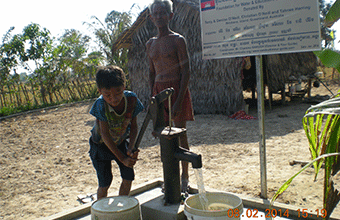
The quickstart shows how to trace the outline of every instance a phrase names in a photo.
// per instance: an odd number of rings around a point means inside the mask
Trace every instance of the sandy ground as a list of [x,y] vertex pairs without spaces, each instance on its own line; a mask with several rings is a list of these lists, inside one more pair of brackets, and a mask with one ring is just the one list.
[[[54,214],[81,205],[77,200],[77,195],[81,194],[96,193],[97,181],[95,172],[88,155],[90,130],[94,122],[94,118],[88,113],[91,102],[84,102],[66,106],[25,114],[0,121],[1,130],[0,135],[1,144],[0,153],[1,178],[0,183],[0,219],[34,219]],[[240,194],[250,198],[258,198],[261,191],[260,178],[259,145],[259,120],[234,120],[225,115],[195,115],[195,122],[189,122],[187,131],[191,150],[202,155],[203,163],[203,174],[205,186],[209,188]],[[268,197],[271,198],[283,183],[300,169],[300,165],[291,166],[289,162],[294,160],[301,161],[308,161],[310,157],[307,140],[302,125],[302,118],[306,110],[312,104],[307,104],[300,101],[293,101],[283,105],[273,106],[272,110],[266,109],[265,121],[267,164]],[[323,172],[321,172],[316,182],[314,182],[314,169],[310,168],[296,178],[286,192],[277,201],[311,210],[322,209]],[[141,143],[141,151],[135,169],[136,176],[135,185],[158,178],[162,176],[159,147],[159,141],[151,136],[151,123]],[[116,164],[113,168],[115,175],[109,194],[117,191],[121,181]],[[312,96],[330,94],[324,87],[312,88]],[[190,164],[190,180],[194,186],[196,181],[194,172]],[[257,109],[251,106],[249,114],[257,117]],[[140,113],[138,120],[140,125],[145,116],[145,113]],[[334,93],[340,86],[334,85],[330,87]],[[339,206],[333,213],[340,215]],[[334,179],[339,184],[340,177]]]

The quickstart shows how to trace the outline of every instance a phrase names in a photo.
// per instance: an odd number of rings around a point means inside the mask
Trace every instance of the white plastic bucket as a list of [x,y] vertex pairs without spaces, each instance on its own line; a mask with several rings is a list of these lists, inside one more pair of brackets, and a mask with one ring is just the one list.
[[139,220],[141,219],[140,214],[140,208],[138,200],[132,197],[122,196],[117,196],[115,197],[109,197],[98,200],[92,204],[91,209],[91,220],[119,220],[124,219]]
[[208,201],[209,206],[217,205],[220,209],[211,211],[212,210],[203,210],[198,194],[188,197],[185,201],[184,213],[189,220],[232,220],[241,219],[241,215],[243,211],[243,205],[242,200],[238,197],[232,194],[221,192],[207,192],[206,197]]

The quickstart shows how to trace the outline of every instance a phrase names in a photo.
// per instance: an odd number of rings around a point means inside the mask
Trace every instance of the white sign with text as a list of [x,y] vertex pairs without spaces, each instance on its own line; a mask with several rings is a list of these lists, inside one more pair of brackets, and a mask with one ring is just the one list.
[[298,52],[312,51],[321,49],[320,33],[320,24],[318,0],[200,0],[201,6],[201,17],[202,43],[203,59],[213,59],[244,56],[275,54]]

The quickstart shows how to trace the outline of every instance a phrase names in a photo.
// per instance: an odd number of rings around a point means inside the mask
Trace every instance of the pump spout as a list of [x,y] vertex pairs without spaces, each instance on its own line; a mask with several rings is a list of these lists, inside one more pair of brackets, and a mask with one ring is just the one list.
[[176,159],[183,161],[191,162],[192,163],[192,167],[196,169],[202,167],[202,162],[201,155],[199,155],[189,151],[189,150],[179,147],[176,151],[174,156],[175,156]]

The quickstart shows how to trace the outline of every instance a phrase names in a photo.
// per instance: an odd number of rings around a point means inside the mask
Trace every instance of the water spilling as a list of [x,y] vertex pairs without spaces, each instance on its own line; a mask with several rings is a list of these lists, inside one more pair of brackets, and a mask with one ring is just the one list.
[[197,182],[197,186],[199,194],[199,198],[201,205],[203,209],[204,210],[208,210],[209,203],[207,198],[206,196],[206,192],[204,186],[203,177],[203,173],[201,168],[197,169],[194,169],[195,173],[196,180]]
[[243,211],[243,207],[242,200],[238,197],[232,194],[223,192],[206,192],[205,189],[203,179],[203,173],[201,168],[195,168],[194,170],[197,183],[198,194],[189,197],[185,199],[184,206],[184,213],[188,219],[197,219],[204,220],[221,219],[240,220]]

